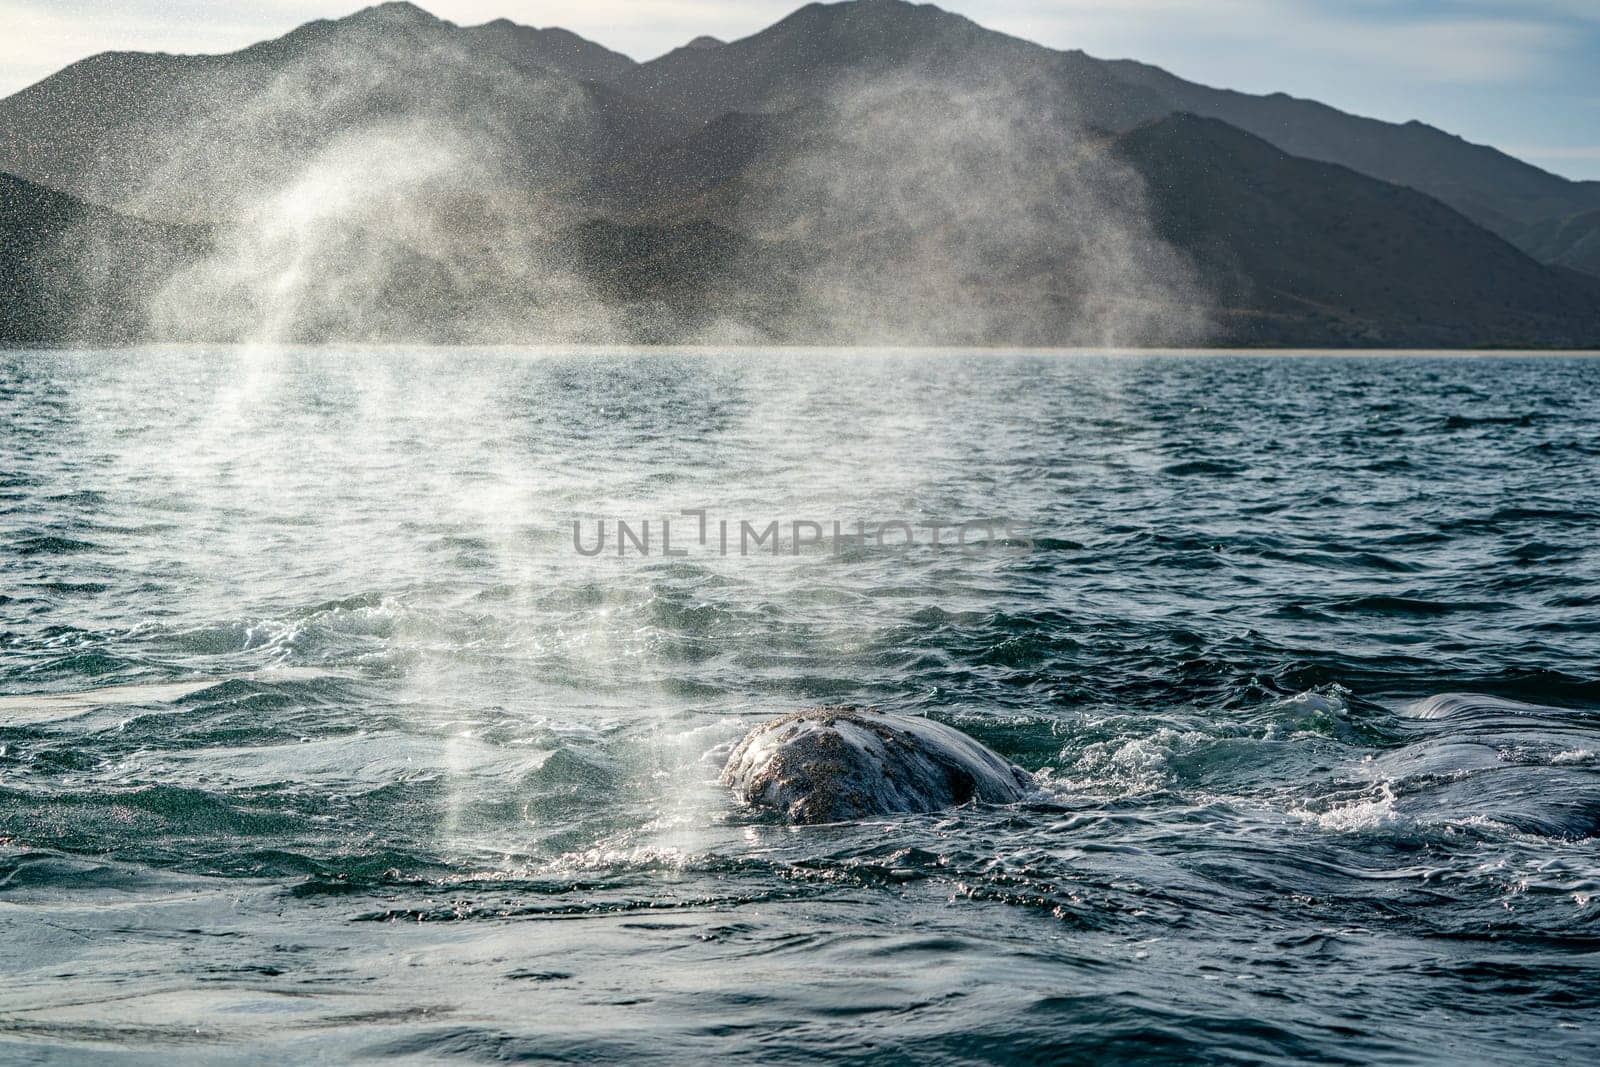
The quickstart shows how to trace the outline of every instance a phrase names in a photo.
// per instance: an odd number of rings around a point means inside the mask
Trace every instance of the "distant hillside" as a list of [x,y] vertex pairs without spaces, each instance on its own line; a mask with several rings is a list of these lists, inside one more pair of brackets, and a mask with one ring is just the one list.
[[[1487,147],[1470,143],[1419,122],[1395,124],[1347,114],[1320,103],[1279,94],[1257,96],[1198,85],[1144,63],[1099,60],[1076,51],[1057,51],[995,32],[929,5],[890,0],[859,0],[855,3],[809,4],[766,30],[716,49],[682,49],[615,75],[617,86],[701,122],[728,111],[756,112],[789,109],[802,99],[820,97],[857,78],[898,71],[971,81],[1000,79],[1051,93],[1084,124],[1118,132],[1178,111],[1220,118],[1297,156],[1342,164],[1367,175],[1422,190],[1539,257],[1550,251],[1544,235],[1573,216],[1600,209],[1600,182],[1572,182]],[[1557,262],[1600,272],[1591,258],[1570,256]]]
[[1115,77],[1110,66],[1077,53],[1061,52],[996,32],[934,6],[890,0],[856,0],[850,3],[808,4],[772,26],[749,37],[715,47],[684,47],[618,74],[616,87],[701,124],[727,112],[783,111],[807,102],[834,98],[839,92],[892,75],[911,77],[948,88],[1004,87],[1058,120],[1107,128],[1130,126],[1171,109],[1160,96]]
[[1541,264],[1427,195],[1360,175],[1343,167],[1297,158],[1218,120],[1179,114],[1119,136],[1113,150],[1146,177],[1157,233],[1187,254],[1214,288],[1222,314],[1223,336],[1241,343],[1468,347],[1491,340],[1498,345],[1600,346],[1600,278]]
[[506,188],[557,188],[599,160],[643,150],[686,127],[648,104],[586,78],[615,72],[632,62],[561,30],[534,30],[504,21],[463,29],[405,3],[389,3],[338,20],[313,22],[275,40],[220,57],[108,52],[82,61],[0,103],[0,168],[109,206],[178,222],[224,218],[287,184],[320,156],[340,157],[353,139],[375,132],[413,136],[428,150],[449,150]]
[[125,217],[8,174],[0,174],[0,342],[11,346],[64,343],[115,344],[148,338],[147,303],[149,292],[204,252],[209,237],[203,230],[162,225]]
[[1573,182],[1542,170],[1492,148],[1471,143],[1418,121],[1396,124],[1347,114],[1317,102],[1278,94],[1260,96],[1209,88],[1182,80],[1154,66],[1128,61],[1106,64],[1118,78],[1159,95],[1171,109],[1219,119],[1262,138],[1293,155],[1341,164],[1366,175],[1424,191],[1537,256],[1539,250],[1524,241],[1530,227],[1600,208],[1600,182]]
[[1521,231],[1519,244],[1540,260],[1600,276],[1600,209],[1530,224]]
[[991,344],[1586,345],[1599,341],[1600,273],[1600,185],[1568,181],[1420,124],[1377,123],[1308,101],[1215,91],[1130,60],[1108,62],[999,34],[928,4],[862,0],[805,7],[742,41],[702,38],[643,65],[565,31],[498,21],[463,28],[406,3],[385,3],[220,57],[111,53],[84,60],[0,103],[0,167],[13,171],[0,212],[9,236],[0,256],[10,302],[4,337],[29,343],[91,336],[182,340],[747,341]]
[[[1149,218],[1148,234],[1126,219],[1122,236],[1168,244],[1188,264],[1187,281],[1168,283],[1170,268],[1120,275],[1135,290],[1169,288],[1168,299],[1203,299],[1210,308],[1208,327],[1189,320],[1161,339],[1247,345],[1472,347],[1480,345],[1585,347],[1600,344],[1600,279],[1540,263],[1434,198],[1330,164],[1301,159],[1217,120],[1178,114],[1066,151],[1047,166],[1087,173],[1089,184],[1116,180],[1117,170],[1092,161],[1109,154],[1142,179],[1139,200]],[[856,211],[836,230],[824,220],[847,204],[820,202],[788,178],[845,123],[823,110],[801,108],[771,115],[726,115],[641,165],[610,170],[596,182],[596,202],[617,212],[627,207],[642,226],[674,228],[695,217],[750,231],[756,239],[743,254],[770,259],[745,271],[769,283],[744,285],[768,331],[787,341],[834,341],[831,324],[866,333],[873,324],[847,318],[862,311],[890,324],[901,315],[925,321],[947,341],[1028,344],[1070,335],[1079,312],[1071,303],[1073,269],[1095,254],[1068,243],[1013,237],[1005,221],[982,213],[967,224],[952,216],[933,243],[936,263],[961,265],[991,230],[1007,234],[1000,243],[1012,253],[986,270],[987,299],[952,277],[933,307],[920,309],[895,264],[929,246],[912,230],[897,232],[894,213]],[[776,183],[785,197],[800,191],[811,205],[803,239],[757,208]],[[849,279],[850,296],[824,301],[825,313],[783,299],[819,277]],[[650,269],[637,263],[631,276],[643,292]],[[823,157],[862,159],[829,144]],[[1037,222],[1038,204],[1023,204],[1018,215]],[[1081,181],[1069,183],[1069,195],[1085,196]],[[994,190],[1015,194],[997,175]]]
[[[1119,132],[1177,111],[1219,118],[1298,156],[1342,164],[1367,175],[1426,191],[1539,258],[1594,272],[1600,263],[1550,236],[1600,208],[1600,182],[1573,182],[1418,122],[1390,124],[1281,94],[1258,96],[1198,85],[1146,64],[1059,51],[988,30],[963,17],[901,0],[856,0],[850,3],[809,4],[761,32],[728,44],[704,37],[643,65],[560,28],[536,29],[504,20],[461,28],[406,3],[386,3],[343,19],[315,21],[283,37],[225,57],[111,53],[90,58],[0,103],[0,168],[103,202],[163,180],[192,182],[208,166],[275,176],[276,149],[305,154],[343,127],[385,116],[495,112],[502,120],[487,124],[496,155],[521,175],[559,182],[561,172],[597,158],[614,158],[684,131],[667,115],[696,126],[730,112],[779,112],[861,81],[896,73],[956,82],[1000,81],[1038,97],[1037,106],[1090,126]],[[185,218],[204,215],[222,195],[203,182],[185,198],[156,191],[132,207]],[[264,102],[301,107],[309,90],[321,95],[321,129],[288,129]],[[176,138],[204,141],[171,159],[163,147]]]

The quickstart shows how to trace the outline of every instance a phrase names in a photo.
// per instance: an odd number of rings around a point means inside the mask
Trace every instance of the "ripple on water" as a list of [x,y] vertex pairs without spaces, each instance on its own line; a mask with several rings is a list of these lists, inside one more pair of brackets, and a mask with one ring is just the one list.
[[[4,1039],[41,1056],[85,1046],[200,1060],[244,1048],[339,1060],[374,1055],[663,1059],[773,1055],[908,1059],[1579,1062],[1592,1044],[1600,831],[1600,558],[1584,540],[1600,512],[1600,365],[1589,361],[729,353],[647,358],[586,353],[174,352],[0,355],[0,425],[15,458],[1,474],[0,887],[15,964],[0,1004]],[[1047,787],[1021,802],[799,830],[750,822],[715,780],[736,739],[765,719],[822,701],[881,706],[956,726],[1036,774]],[[683,558],[583,558],[570,551],[571,520],[673,518],[698,507],[735,522],[1014,519],[1029,530],[968,553],[930,548],[724,556],[692,539]]]

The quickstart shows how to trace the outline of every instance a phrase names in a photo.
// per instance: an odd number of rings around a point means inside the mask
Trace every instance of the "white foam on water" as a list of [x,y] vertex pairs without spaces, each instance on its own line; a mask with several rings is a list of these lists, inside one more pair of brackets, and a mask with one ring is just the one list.
[[61,721],[106,708],[166,704],[229,682],[240,681],[271,683],[310,681],[326,678],[351,678],[355,675],[347,671],[306,668],[278,668],[262,671],[175,682],[115,686],[74,692],[22,694],[0,696],[0,725],[26,725]]
[[1390,829],[1404,829],[1414,825],[1413,821],[1396,810],[1396,794],[1388,783],[1379,786],[1378,794],[1370,798],[1336,806],[1320,812],[1305,807],[1292,813],[1327,831],[1344,834],[1362,833]]

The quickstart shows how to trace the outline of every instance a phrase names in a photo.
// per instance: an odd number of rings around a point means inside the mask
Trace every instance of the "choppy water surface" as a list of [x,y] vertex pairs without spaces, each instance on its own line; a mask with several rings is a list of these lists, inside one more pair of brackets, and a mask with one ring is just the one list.
[[[1600,1043],[1600,362],[1577,359],[1176,357],[181,350],[0,355],[0,1058],[145,1062],[406,1056],[429,1060],[879,1057],[887,1061],[1592,1062]],[[953,723],[1042,776],[1049,787],[1021,805],[797,830],[751,821],[715,782],[729,745],[755,722],[815,701],[872,703]],[[928,545],[723,557],[673,528],[686,557],[579,556],[570,523],[673,516],[686,507],[753,522],[1010,518],[1033,534],[965,553]]]

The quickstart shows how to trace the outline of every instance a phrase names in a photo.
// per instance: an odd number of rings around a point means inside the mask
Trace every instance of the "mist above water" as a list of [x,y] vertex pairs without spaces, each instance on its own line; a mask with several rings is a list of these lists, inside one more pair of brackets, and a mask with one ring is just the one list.
[[980,344],[999,338],[1018,345],[1150,345],[1195,343],[1204,339],[1208,323],[1206,295],[1185,260],[1153,234],[1140,177],[1108,151],[1105,139],[1073,125],[1070,104],[1028,80],[991,79],[977,86],[890,74],[837,90],[824,105],[795,113],[795,133],[758,165],[739,207],[740,222],[760,240],[786,249],[799,266],[781,279],[793,288],[781,330],[792,335],[866,344]]
[[250,59],[206,87],[159,168],[128,197],[127,208],[161,217],[201,216],[213,222],[213,250],[149,294],[151,328],[158,338],[264,342],[340,340],[438,342],[616,340],[607,309],[555,247],[555,237],[578,220],[557,190],[586,169],[597,146],[599,116],[586,89],[556,72],[520,66],[442,23],[370,12],[333,33],[319,23],[245,53]]
[[[966,343],[1144,345],[1202,341],[1208,325],[1207,296],[1182,258],[1152,234],[1140,179],[1079,123],[1061,84],[1002,72],[936,74],[922,65],[840,77],[768,116],[770,134],[749,164],[690,202],[650,200],[682,164],[673,143],[694,131],[642,101],[626,102],[550,68],[524,61],[486,26],[465,30],[421,16],[374,11],[335,25],[315,23],[276,42],[197,65],[172,92],[169,117],[142,126],[143,159],[117,205],[150,218],[205,222],[211,248],[162,280],[138,282],[148,335],[156,340],[505,342],[760,341],[889,344]],[[594,182],[622,161],[643,173],[642,202],[620,206],[649,225],[595,218]],[[83,283],[114,271],[118,249],[78,238]]]
[[572,212],[542,194],[520,191],[493,162],[485,162],[480,143],[451,129],[412,122],[343,135],[325,148],[285,186],[273,191],[219,231],[212,253],[180,272],[152,296],[151,311],[157,335],[251,342],[378,341],[416,340],[443,343],[614,340],[609,308],[592,295],[585,280],[557,258],[549,240]]

